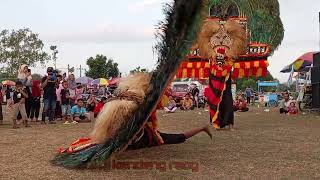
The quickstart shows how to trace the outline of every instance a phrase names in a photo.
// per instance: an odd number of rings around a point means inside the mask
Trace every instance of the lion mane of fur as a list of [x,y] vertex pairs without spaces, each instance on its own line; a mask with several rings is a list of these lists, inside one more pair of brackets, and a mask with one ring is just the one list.
[[106,103],[104,107],[100,113],[95,123],[94,128],[90,135],[90,137],[93,143],[101,144],[104,143],[116,135],[117,131],[134,112],[138,107],[140,102],[142,102],[145,97],[147,93],[151,89],[150,84],[150,74],[146,73],[137,73],[130,76],[120,81],[118,88],[116,90],[116,94],[120,94],[124,95],[126,94],[130,95],[134,94],[135,98],[140,100],[139,101],[135,101],[129,98],[127,99],[123,98],[115,99]]
[[[237,59],[239,55],[244,54],[247,46],[247,39],[246,32],[241,25],[234,20],[227,20],[224,26],[227,32],[232,39],[232,44],[226,52],[227,56],[233,59]],[[193,46],[199,48],[200,54],[202,56],[212,58],[216,57],[216,53],[215,50],[210,47],[210,38],[219,31],[219,30],[221,26],[218,20],[212,21],[214,20],[207,20],[203,24],[198,36],[197,42],[198,43]]]

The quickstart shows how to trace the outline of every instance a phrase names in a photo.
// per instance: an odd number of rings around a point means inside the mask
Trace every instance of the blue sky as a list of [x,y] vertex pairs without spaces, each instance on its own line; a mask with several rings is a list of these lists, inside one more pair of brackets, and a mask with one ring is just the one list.
[[[155,66],[156,58],[152,51],[152,47],[155,43],[153,32],[155,25],[163,18],[162,11],[162,4],[171,0],[124,0],[120,1],[108,0],[56,0],[52,1],[46,0],[0,0],[0,29],[14,29],[27,27],[36,33],[39,33],[40,37],[45,43],[47,48],[51,45],[57,45],[59,51],[57,64],[59,68],[66,68],[67,64],[78,67],[80,64],[84,66],[87,58],[98,53],[114,59],[120,66],[120,71],[125,73],[138,66],[145,67],[151,69]],[[320,10],[320,0],[279,0],[281,7],[281,15],[285,28],[285,38],[281,46],[270,59],[270,70],[272,74],[283,82],[287,80],[288,75],[279,73],[282,67],[286,65],[305,52],[319,50],[319,26],[318,13]],[[42,68],[35,68],[35,71],[43,73]]]

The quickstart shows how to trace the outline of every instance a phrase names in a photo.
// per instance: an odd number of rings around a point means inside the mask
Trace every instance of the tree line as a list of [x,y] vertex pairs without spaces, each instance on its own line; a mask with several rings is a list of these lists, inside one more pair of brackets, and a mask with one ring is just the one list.
[[[27,28],[16,30],[0,30],[0,62],[2,66],[0,69],[0,77],[15,78],[20,65],[24,64],[28,64],[31,68],[39,65],[43,66],[54,59],[54,52],[52,56],[44,50],[44,45],[43,41],[39,38],[39,34],[33,33],[29,28]],[[107,78],[114,77],[118,77],[121,75],[119,69],[119,64],[111,58],[107,58],[106,55],[98,54],[94,57],[89,57],[86,61],[86,63],[89,68],[85,75],[95,79],[103,77]],[[242,90],[249,86],[255,89],[257,88],[257,81],[273,81],[275,80],[269,72],[267,77],[257,78],[249,78],[239,79],[236,81],[237,89]],[[140,66],[130,71],[130,73],[141,72],[149,72],[149,70]],[[55,46],[54,51],[58,48]]]

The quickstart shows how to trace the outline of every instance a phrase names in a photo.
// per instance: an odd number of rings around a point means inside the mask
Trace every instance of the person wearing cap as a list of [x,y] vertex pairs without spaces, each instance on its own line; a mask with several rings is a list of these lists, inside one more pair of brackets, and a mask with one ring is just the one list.
[[56,90],[59,84],[58,84],[56,76],[52,67],[48,67],[47,70],[47,76],[43,77],[42,80],[42,87],[44,92],[43,96],[44,102],[44,108],[42,117],[42,123],[46,123],[45,122],[47,118],[49,120],[49,124],[55,124],[54,118],[55,114],[56,106],[57,99]]

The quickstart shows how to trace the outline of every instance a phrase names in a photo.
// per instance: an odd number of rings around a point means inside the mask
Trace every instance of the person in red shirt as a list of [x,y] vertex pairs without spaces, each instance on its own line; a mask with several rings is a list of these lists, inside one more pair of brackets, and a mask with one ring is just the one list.
[[288,115],[297,115],[298,113],[298,108],[296,106],[295,102],[291,102],[289,107],[288,110]]
[[244,98],[245,97],[239,96],[241,97],[236,97],[236,100],[234,102],[234,111],[246,112],[250,110],[249,109],[247,106],[247,103]]
[[30,106],[30,117],[31,121],[35,120],[35,122],[38,122],[40,110],[41,104],[41,100],[40,102],[41,96],[41,88],[40,81],[38,80],[34,80],[32,83],[32,94],[31,92],[32,97],[30,98],[31,100],[32,106]]
[[98,103],[94,109],[94,118],[96,118],[104,106],[107,101],[107,98],[106,97],[102,97],[101,101]]

